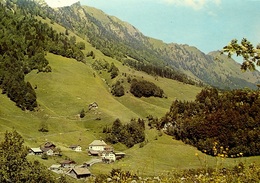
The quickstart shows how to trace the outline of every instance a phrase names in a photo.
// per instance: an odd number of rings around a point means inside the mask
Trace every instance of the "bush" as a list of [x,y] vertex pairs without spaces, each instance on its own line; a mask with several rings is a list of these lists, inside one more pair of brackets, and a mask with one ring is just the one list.
[[85,110],[83,108],[80,113],[80,118],[84,118],[85,116]]

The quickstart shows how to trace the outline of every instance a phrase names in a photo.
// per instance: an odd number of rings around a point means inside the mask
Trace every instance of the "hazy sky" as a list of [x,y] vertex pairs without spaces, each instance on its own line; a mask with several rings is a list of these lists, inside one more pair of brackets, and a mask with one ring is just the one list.
[[[232,39],[236,38],[240,41],[244,36],[255,45],[260,43],[260,0],[80,0],[81,5],[85,5],[95,7],[102,10],[109,15],[113,15],[124,21],[126,21],[133,25],[143,33],[144,35],[160,39],[167,43],[171,42],[195,46],[206,53],[216,50],[220,50],[224,46]],[[58,3],[57,7],[63,4],[61,2],[66,3],[69,5],[78,0],[49,0],[53,3]]]

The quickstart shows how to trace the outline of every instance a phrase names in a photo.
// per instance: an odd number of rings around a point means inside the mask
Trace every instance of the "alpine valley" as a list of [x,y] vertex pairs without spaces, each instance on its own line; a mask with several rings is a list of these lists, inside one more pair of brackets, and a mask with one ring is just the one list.
[[[0,0],[0,92],[0,165],[8,167],[8,152],[18,153],[11,158],[23,156],[18,151],[23,148],[32,154],[37,147],[43,151],[47,142],[55,144],[54,156],[45,156],[49,151],[38,156],[28,155],[23,160],[29,163],[25,173],[37,177],[37,172],[29,167],[45,166],[55,168],[56,165],[68,160],[76,165],[65,170],[61,168],[65,175],[44,173],[51,181],[44,182],[120,182],[129,180],[153,182],[181,182],[183,177],[188,180],[194,180],[195,175],[214,174],[214,170],[231,169],[237,166],[236,173],[242,172],[237,165],[237,158],[231,158],[235,153],[246,166],[257,161],[254,172],[259,172],[259,134],[260,126],[257,120],[260,98],[256,88],[260,81],[259,71],[241,73],[240,64],[216,50],[206,54],[195,47],[173,43],[167,44],[160,40],[145,36],[135,27],[113,16],[108,15],[98,9],[76,3],[70,6],[55,8],[50,8],[44,0]],[[116,155],[123,154],[123,158],[112,163],[98,163],[86,168],[93,176],[76,181],[81,175],[77,168],[81,168],[94,159],[101,159],[89,150],[91,143],[96,141],[108,143]],[[13,175],[2,167],[0,171],[0,182],[31,182],[26,177],[20,178],[24,173],[20,165],[16,163],[13,170],[21,172]],[[226,117],[222,111],[233,114],[231,104],[241,115],[246,109],[250,112],[242,122],[233,124],[231,118],[235,119],[238,115],[230,115],[230,121],[226,121],[225,127],[236,131],[220,129],[222,119]],[[211,126],[204,121],[208,119],[215,121],[216,134],[222,138],[204,136],[202,132],[209,131]],[[15,151],[10,143],[20,138],[19,133],[25,142]],[[208,128],[183,128],[185,122],[199,127],[208,126]],[[182,134],[193,134],[188,129],[194,130],[203,136],[190,137]],[[79,146],[83,149],[79,152],[72,150],[73,145]],[[194,119],[205,122],[204,125],[193,123]],[[232,144],[223,138],[231,139],[225,132],[232,135]],[[240,143],[239,138],[244,135],[246,140]],[[246,157],[237,155],[241,150]],[[231,176],[233,172],[227,172],[226,177]],[[220,153],[214,154],[214,147]],[[14,178],[5,179],[9,175]],[[215,118],[215,112],[220,115]],[[245,147],[246,142],[251,147]],[[237,124],[242,131],[238,131]],[[216,140],[221,145],[215,144]]]

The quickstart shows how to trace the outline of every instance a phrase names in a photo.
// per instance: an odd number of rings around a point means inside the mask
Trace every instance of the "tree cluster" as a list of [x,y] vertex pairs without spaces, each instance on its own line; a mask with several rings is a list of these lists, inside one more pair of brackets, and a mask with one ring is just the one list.
[[124,63],[136,69],[136,70],[143,71],[150,75],[158,76],[167,78],[175,80],[188,84],[194,85],[198,84],[193,80],[188,78],[188,76],[178,71],[166,66],[154,65],[150,63],[145,64],[142,62],[135,61],[130,59],[124,59]]
[[119,73],[119,69],[115,66],[113,62],[112,62],[108,71],[110,73],[111,79],[113,79],[117,77]]
[[123,84],[122,86],[120,81],[117,81],[116,84],[115,83],[112,87],[111,93],[113,93],[111,94],[117,97],[120,97],[124,95],[125,93]]
[[49,44],[49,46],[48,51],[54,54],[61,55],[68,58],[73,58],[77,60],[77,61],[84,62],[84,55],[82,51],[81,50],[84,46],[83,47],[82,42],[77,43],[70,38],[76,37],[74,36],[69,38],[63,33],[54,33],[52,40]]
[[107,73],[111,73],[110,74],[111,79],[113,79],[117,77],[119,73],[119,69],[115,66],[113,62],[110,65],[106,60],[102,59],[104,60],[98,59],[100,60],[95,60],[95,62],[93,62],[92,67],[96,70],[102,71],[103,70],[109,72]]
[[[109,68],[109,63],[104,59],[100,60],[102,59],[97,59],[99,60],[95,60],[92,64],[92,68],[96,69],[94,70],[100,70],[98,71],[104,70],[108,70]],[[91,56],[91,51],[90,54]]]
[[105,127],[103,130],[104,133],[107,133],[106,140],[112,144],[119,143],[119,142],[126,145],[126,146],[130,148],[131,147],[138,143],[143,142],[145,139],[145,132],[144,134],[145,127],[144,120],[140,119],[136,120],[137,119],[133,119],[127,124],[122,124],[122,122],[118,119],[116,119],[113,124],[111,128]]
[[135,79],[134,78],[131,82],[130,91],[135,97],[149,97],[153,96],[156,97],[160,97],[160,98],[164,97],[164,91],[159,87],[154,84],[154,83],[144,80],[139,81]]
[[244,90],[235,90],[227,92],[219,93],[217,89],[207,88],[201,91],[197,96],[195,102],[177,101],[179,100],[174,101],[169,111],[161,121],[161,127],[167,127],[167,133],[174,136],[175,138],[195,146],[200,150],[211,155],[216,155],[224,149],[229,157],[236,157],[241,155],[246,156],[260,155],[260,126],[259,122],[260,116],[259,112],[260,110],[260,94],[258,91]]

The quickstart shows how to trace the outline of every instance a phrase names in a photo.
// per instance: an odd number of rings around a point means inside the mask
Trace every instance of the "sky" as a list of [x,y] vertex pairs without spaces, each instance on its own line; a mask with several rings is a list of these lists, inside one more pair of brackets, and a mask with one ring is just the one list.
[[[220,50],[233,39],[238,39],[239,41],[243,38],[246,38],[256,46],[260,41],[260,0],[80,0],[81,5],[85,5],[94,7],[100,9],[106,13],[114,16],[133,25],[134,26],[145,35],[151,37],[162,40],[167,43],[187,44],[196,47],[205,53],[212,51]],[[49,5],[53,7],[69,5],[79,0],[45,0]]]

